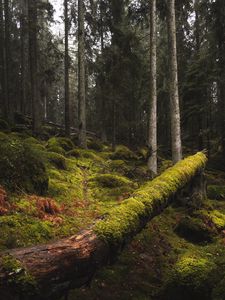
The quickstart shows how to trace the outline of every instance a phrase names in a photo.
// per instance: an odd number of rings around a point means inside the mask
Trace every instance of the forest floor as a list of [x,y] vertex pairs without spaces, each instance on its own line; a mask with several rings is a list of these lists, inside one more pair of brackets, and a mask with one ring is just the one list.
[[[42,159],[49,179],[48,188],[43,196],[38,196],[29,192],[24,192],[23,188],[10,189],[4,187],[0,188],[0,250],[4,250],[44,243],[50,240],[72,235],[89,226],[98,218],[106,214],[113,207],[119,204],[126,199],[138,188],[151,178],[146,166],[147,149],[139,149],[134,152],[124,146],[118,146],[113,152],[109,145],[103,145],[91,138],[88,143],[89,150],[80,149],[69,139],[53,137],[46,141],[38,140],[23,134],[0,133],[0,142],[15,148],[15,139],[33,148]],[[206,299],[221,300],[225,299],[225,172],[212,170],[207,170],[208,186],[208,199],[203,206],[194,209],[175,205],[168,208],[159,216],[149,223],[146,229],[142,231],[124,251],[116,262],[97,273],[90,286],[69,293],[69,300],[94,300],[117,299],[150,300],[163,299],[172,300]],[[0,162],[1,169],[9,163],[7,155],[0,148],[2,155]],[[160,159],[160,173],[172,164],[168,160]],[[14,165],[12,177],[18,179],[21,175]],[[19,161],[17,156],[14,161]],[[9,165],[12,165],[13,158]]]

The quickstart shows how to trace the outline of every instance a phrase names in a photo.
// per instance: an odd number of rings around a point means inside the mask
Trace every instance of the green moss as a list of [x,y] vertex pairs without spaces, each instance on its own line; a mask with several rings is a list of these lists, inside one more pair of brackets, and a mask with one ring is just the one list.
[[21,262],[12,256],[8,255],[2,257],[2,266],[7,275],[7,285],[13,285],[13,289],[15,287],[20,289],[20,291],[25,292],[31,294],[37,289],[37,284],[33,276],[27,272],[27,271],[21,263]]
[[81,157],[81,153],[78,149],[74,149],[72,150],[67,152],[66,154],[67,156],[71,156],[76,158],[80,158]]
[[121,176],[109,174],[104,174],[100,175],[97,175],[91,179],[98,183],[99,186],[103,187],[112,188],[119,187],[127,185],[132,185],[132,182],[126,178]]
[[53,237],[53,228],[51,223],[46,221],[40,221],[39,219],[18,212],[15,215],[3,216],[0,219],[0,249],[8,249],[32,245],[45,242],[49,240]]
[[112,171],[116,171],[121,172],[122,170],[122,172],[126,170],[127,168],[126,163],[122,160],[113,160],[112,162],[111,160],[109,166]]
[[27,142],[20,139],[9,136],[5,138],[2,134],[0,145],[0,150],[1,154],[0,159],[0,167],[1,171],[0,176],[0,183],[4,186],[13,191],[20,189],[31,193],[35,193],[42,194],[46,193],[48,186],[48,178],[43,157],[42,152],[34,146]]
[[66,153],[66,152],[61,146],[55,145],[50,145],[52,146],[47,146],[47,151],[52,152],[54,152],[58,154],[65,155]]
[[140,224],[139,215],[145,215],[145,209],[144,205],[140,202],[131,198],[125,202],[118,207],[112,209],[109,213],[109,215],[106,220],[97,223],[95,227],[95,231],[96,231],[99,237],[110,242],[114,242],[115,244],[120,241],[124,239],[124,234],[126,231],[126,236],[132,235],[136,231]]
[[209,215],[210,216],[212,221],[219,230],[221,230],[225,229],[225,214],[222,213],[216,210],[214,210],[210,212]]
[[100,140],[96,139],[89,139],[87,142],[88,149],[91,149],[97,151],[102,151],[103,149],[103,145]]
[[122,145],[118,145],[120,146],[117,146],[114,152],[113,154],[112,152],[111,159],[116,160],[130,160],[137,159],[137,157],[135,153],[131,151],[128,147]]
[[195,155],[187,158],[179,162],[174,166],[165,171],[163,174],[147,184],[133,195],[132,200],[140,209],[132,210],[128,199],[128,201],[110,212],[109,217],[105,220],[99,221],[95,226],[96,234],[110,243],[120,243],[128,234],[133,234],[134,230],[138,230],[139,227],[142,220],[146,218],[146,214],[150,218],[154,216],[155,212],[168,205],[168,199],[174,195],[177,190],[185,186],[188,182],[196,173],[199,169],[204,168],[207,158],[203,153],[198,153]]
[[214,229],[204,222],[202,219],[198,218],[189,217],[185,217],[180,221],[175,230],[179,235],[185,238],[189,241],[196,243],[199,243],[212,242],[213,238],[214,237],[216,233]]
[[171,160],[161,160],[159,168],[159,172],[160,174],[162,173],[172,166],[173,164]]
[[225,186],[211,185],[209,185],[207,189],[207,193],[209,198],[211,199],[220,200],[225,200]]
[[66,170],[67,168],[66,162],[66,158],[62,155],[54,152],[48,152],[47,155],[48,161],[52,164],[57,168],[59,169]]
[[217,283],[212,292],[212,300],[224,300],[225,298],[225,275],[224,278],[220,281]]
[[186,254],[179,259],[176,264],[174,268],[168,278],[166,290],[165,288],[164,293],[164,299],[171,299],[178,300],[182,299],[186,300],[193,299],[197,300],[198,299],[211,299],[210,294],[211,284],[211,276],[215,268],[215,264],[207,258],[203,258],[193,254]]
[[138,148],[137,152],[136,153],[139,159],[146,161],[148,159],[149,151],[147,147],[141,147],[143,148]]
[[[47,145],[46,147],[51,150],[49,151],[56,152],[62,154],[64,154],[56,151],[57,149],[59,150],[60,148],[67,152],[72,150],[74,147],[74,145],[70,138],[56,137],[52,137],[54,138],[50,138],[47,143]],[[52,150],[55,149],[55,151]]]

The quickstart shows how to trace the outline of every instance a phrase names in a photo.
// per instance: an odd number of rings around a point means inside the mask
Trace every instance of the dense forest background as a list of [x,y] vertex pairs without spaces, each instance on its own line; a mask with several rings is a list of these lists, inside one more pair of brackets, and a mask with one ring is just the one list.
[[[58,1],[54,3],[50,1],[35,1],[35,3],[24,0],[18,1],[6,0],[0,2],[0,89],[1,115],[11,123],[17,123],[21,116],[32,117],[34,131],[41,133],[45,120],[65,126],[68,134],[70,126],[80,129],[82,118],[86,117],[84,127],[113,144],[123,143],[129,146],[142,145],[147,143],[150,100],[150,52],[149,5],[148,1],[125,0],[113,1],[102,0],[92,1]],[[225,147],[225,26],[225,3],[221,0],[201,0],[197,1],[184,0],[176,2],[176,26],[181,125],[183,146],[192,151],[205,148],[210,152],[224,151]],[[167,1],[159,0],[157,4],[157,85],[158,109],[158,148],[166,154],[170,155],[169,72],[168,38],[166,18],[167,12]],[[59,8],[63,15],[59,19]],[[53,13],[57,8],[57,16]],[[60,21],[61,25],[55,24]]]

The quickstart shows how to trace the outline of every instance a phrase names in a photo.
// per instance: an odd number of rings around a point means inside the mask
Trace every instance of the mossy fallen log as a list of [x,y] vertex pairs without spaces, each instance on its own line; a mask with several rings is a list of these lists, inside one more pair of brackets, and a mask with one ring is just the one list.
[[105,218],[97,221],[91,228],[77,235],[44,245],[20,249],[15,249],[0,254],[0,291],[1,299],[7,300],[32,299],[56,299],[71,288],[78,287],[88,283],[99,268],[108,262],[121,251],[125,244],[144,228],[148,221],[157,215],[173,201],[176,195],[197,178],[196,182],[199,184],[199,174],[201,174],[205,166],[207,159],[204,153],[197,153],[196,155],[188,157],[167,170],[161,175],[134,193],[132,197],[125,201],[120,205],[111,210]]

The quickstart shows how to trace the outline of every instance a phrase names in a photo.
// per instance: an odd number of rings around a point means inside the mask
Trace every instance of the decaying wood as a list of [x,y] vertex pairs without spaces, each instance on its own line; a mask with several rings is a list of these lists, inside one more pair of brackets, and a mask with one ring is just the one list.
[[31,296],[32,299],[56,299],[55,297],[63,294],[64,292],[73,287],[79,287],[89,282],[98,268],[107,262],[110,250],[107,245],[96,236],[92,230],[86,230],[77,235],[44,245],[12,250],[12,251],[2,253],[0,260],[0,295],[4,295],[4,300],[18,299],[22,295],[22,300],[30,299],[29,294],[33,290],[24,293],[16,284],[16,280],[12,280],[12,286],[10,283],[10,278],[14,278],[15,274],[8,274],[2,265],[2,260],[4,256],[9,255],[21,262],[24,267],[37,282],[37,289],[34,295]]

